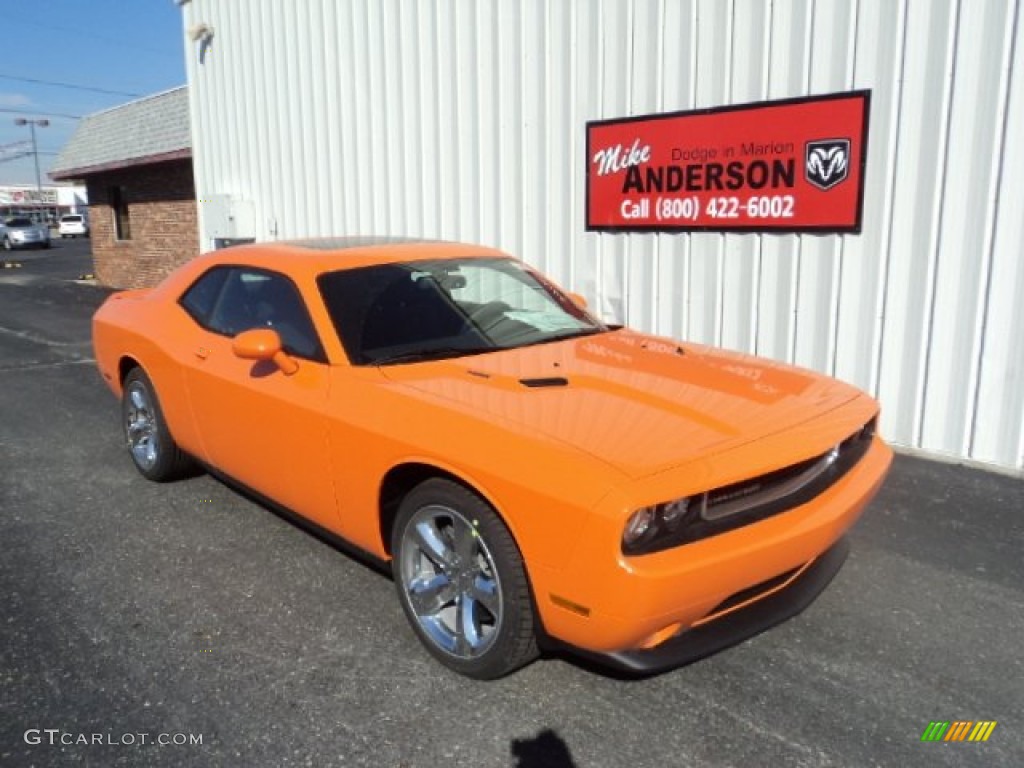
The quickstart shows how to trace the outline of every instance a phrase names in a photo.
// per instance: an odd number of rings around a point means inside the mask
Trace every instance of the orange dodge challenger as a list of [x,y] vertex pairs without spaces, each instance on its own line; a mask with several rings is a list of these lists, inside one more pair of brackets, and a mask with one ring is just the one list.
[[667,670],[739,641],[803,610],[825,587],[846,556],[845,534],[880,487],[892,455],[876,432],[878,404],[866,394],[830,378],[768,361],[605,325],[586,312],[582,298],[564,292],[524,263],[492,249],[465,244],[365,238],[248,245],[206,254],[184,265],[155,288],[114,293],[93,317],[94,347],[101,376],[121,400],[124,433],[132,460],[143,476],[159,482],[177,477],[194,461],[381,561],[390,562],[401,605],[422,645],[445,665],[472,678],[496,678],[530,662],[545,643],[565,644],[615,667],[640,674]]

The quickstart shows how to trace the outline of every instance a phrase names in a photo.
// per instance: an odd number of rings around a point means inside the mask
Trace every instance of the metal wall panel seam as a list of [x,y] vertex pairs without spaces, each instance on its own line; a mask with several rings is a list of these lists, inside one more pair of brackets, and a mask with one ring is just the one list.
[[[876,323],[873,345],[875,351],[871,379],[871,395],[878,397],[880,390],[880,382],[885,340],[885,326],[888,278],[892,256],[892,238],[895,221],[892,210],[892,204],[895,194],[900,145],[904,73],[906,64],[908,27],[907,20],[909,0],[902,1],[898,18],[900,46],[899,67],[890,101],[890,108],[893,113],[888,150],[886,154],[888,173],[883,208],[883,236],[881,246],[883,257],[877,280],[876,293]],[[883,432],[885,432],[883,417]]]
[[[516,49],[517,53],[516,64],[519,74],[517,79],[518,87],[515,97],[518,107],[515,124],[517,149],[515,156],[519,158],[528,157],[527,132],[524,123],[528,107],[527,102],[528,74],[526,66],[527,54],[526,26],[525,22],[526,4],[529,0],[518,0],[517,5],[518,11],[516,15]],[[517,193],[515,218],[517,222],[517,254],[532,263],[530,256],[525,250],[529,239],[526,203],[528,184],[521,166],[519,170],[519,182]]]
[[462,62],[468,47],[468,40],[465,32],[466,22],[474,7],[474,3],[462,4],[452,4],[449,16],[450,21],[452,78],[451,122],[448,133],[452,138],[453,181],[454,187],[449,205],[452,210],[452,230],[455,240],[469,239],[473,226],[471,209],[466,205],[469,194],[466,183],[468,177],[467,166],[476,162],[475,137],[472,130],[462,130],[468,123],[463,119],[472,109],[470,94],[476,75],[475,68],[465,70]]
[[[289,118],[286,123],[288,130],[286,138],[288,145],[292,168],[305,168],[302,125],[303,121],[302,98],[301,89],[289,88],[290,84],[302,81],[297,53],[299,32],[296,16],[290,7],[283,15],[282,33],[287,47],[285,72],[287,84],[283,92],[288,94],[287,107],[285,111]],[[300,231],[300,219],[307,208],[308,195],[305,183],[297,182],[293,174],[289,174],[287,232],[287,237],[296,237]]]
[[[833,340],[831,328],[837,302],[836,278],[838,248],[836,236],[823,237],[807,234],[801,237],[799,281],[797,288],[798,315],[794,359],[796,364],[825,372],[829,370]],[[843,23],[843,9],[850,7],[842,0],[814,3],[811,33],[812,44],[807,82],[807,93],[824,93],[841,89],[846,85],[845,61],[849,46],[849,25]]]
[[999,191],[1004,180],[1004,159],[1006,155],[1007,127],[1009,120],[1010,88],[1012,78],[1011,67],[1017,41],[1018,8],[1021,0],[1017,0],[1010,12],[1013,16],[1006,29],[999,69],[1000,76],[998,105],[995,120],[996,125],[995,150],[992,154],[988,188],[986,192],[989,215],[985,223],[982,271],[980,284],[982,296],[979,302],[972,345],[976,352],[972,361],[968,398],[970,405],[966,412],[965,436],[962,454],[974,459],[974,443],[977,426],[982,363],[984,356],[989,302],[992,294],[992,264],[995,258],[995,228],[998,222],[999,202]]
[[[483,106],[493,107],[485,91],[488,87],[484,75],[490,75],[491,67],[489,63],[484,67],[481,52],[485,35],[484,14],[480,9],[490,12],[494,9],[491,4],[481,4],[474,15],[473,36],[474,41],[473,58],[479,62],[480,69],[474,79],[475,122],[477,135],[476,144],[477,153],[476,176],[480,184],[476,198],[476,230],[478,234],[477,242],[494,245],[493,234],[489,223],[490,213],[488,212],[490,197],[497,182],[489,172],[490,168],[486,163],[485,158],[489,158],[492,163],[496,147],[486,147],[486,137],[490,135],[486,124],[494,118],[493,109]],[[488,191],[486,196],[483,191],[485,187]]]
[[[691,297],[693,293],[693,239],[692,235],[686,235],[684,249],[684,267],[682,273],[685,277],[683,310],[681,315],[682,331],[682,338],[687,340],[691,339],[691,327],[690,322],[692,302]],[[690,65],[689,102],[686,106],[690,109],[695,109],[697,102],[698,65],[699,59],[698,10],[700,0],[693,0],[690,6],[691,14],[689,25],[691,58]]]
[[[843,298],[843,277],[845,262],[847,238],[852,235],[841,235],[836,238],[836,267],[833,272],[833,294],[834,298],[832,319],[833,323],[828,373],[836,377],[840,345],[840,315]],[[845,83],[847,90],[855,87],[855,70],[858,51],[859,27],[859,14],[860,0],[853,0],[849,4],[848,26],[851,43],[848,47],[846,64]],[[847,354],[856,354],[857,350],[855,344]],[[850,299],[858,302],[862,300],[862,296],[858,295]],[[865,142],[870,144],[870,136],[865,136]],[[861,150],[866,155],[866,147]],[[866,183],[862,178],[861,183]]]
[[562,85],[559,90],[551,90],[552,113],[557,115],[559,128],[552,136],[561,136],[561,142],[552,141],[554,157],[563,172],[557,175],[559,179],[552,244],[553,253],[558,257],[558,266],[554,278],[569,290],[573,290],[570,280],[570,268],[574,257],[574,232],[582,228],[583,224],[574,200],[575,170],[583,153],[577,149],[582,123],[576,116],[576,104],[573,91],[575,74],[573,60],[576,53],[573,47],[573,28],[570,21],[573,4],[558,4],[552,6],[549,22],[552,33],[552,59]]
[[[719,313],[721,328],[720,345],[747,353],[752,351],[752,330],[756,322],[754,311],[756,303],[756,264],[761,241],[761,234],[752,233],[728,233],[723,238],[720,287],[722,298]],[[768,27],[765,23],[766,0],[757,0],[741,4],[733,2],[730,19],[731,31],[727,45],[728,77],[728,103],[733,104],[761,101],[765,98],[765,80]]]
[[[402,102],[403,166],[405,170],[402,184],[405,194],[407,236],[421,236],[425,233],[424,204],[425,185],[423,164],[423,132],[421,128],[424,123],[422,108],[423,94],[419,84],[423,68],[419,32],[419,3],[410,3],[405,6],[405,12],[400,15],[399,43],[405,52],[403,59],[404,69]],[[342,113],[339,108],[339,118]]]
[[[239,36],[242,50],[238,56],[237,65],[242,74],[247,99],[243,102],[242,127],[244,138],[241,143],[242,162],[236,192],[253,204],[254,230],[251,235],[261,240],[266,237],[265,207],[266,190],[272,186],[268,179],[270,160],[265,155],[270,144],[267,134],[267,77],[258,75],[264,70],[266,57],[253,57],[251,53],[262,48],[258,42],[265,37],[265,25],[261,23],[264,7],[261,3],[252,14],[243,14],[239,24]],[[250,58],[258,58],[251,67],[247,65]],[[245,183],[246,170],[250,176],[249,185]]]
[[[716,346],[722,346],[725,320],[726,293],[725,278],[725,261],[727,254],[726,242],[729,235],[723,233],[717,236],[715,273],[716,285],[716,305],[714,315],[713,339]],[[733,65],[736,5],[735,0],[728,0],[726,13],[725,47],[723,58],[725,62],[725,72],[723,80],[725,91],[723,104],[733,104]]]
[[407,234],[408,224],[401,186],[397,180],[404,177],[407,171],[402,161],[404,112],[406,106],[402,96],[402,83],[403,47],[401,43],[399,17],[401,13],[395,0],[386,0],[380,4],[380,56],[382,60],[384,90],[382,99],[386,104],[382,134],[385,138],[387,178],[393,180],[386,186],[387,214],[384,234]]
[[[761,355],[761,336],[760,329],[762,325],[761,314],[765,309],[762,299],[762,292],[766,290],[764,276],[766,239],[762,236],[759,241],[755,283],[757,287],[755,297],[755,305],[751,320],[753,324],[752,333],[752,354]],[[775,5],[774,0],[768,0],[768,15],[765,27],[765,34],[767,38],[767,54],[766,65],[764,69],[763,97],[766,101],[771,98],[773,84],[772,79],[773,65],[776,39],[775,28]]]
[[[749,330],[750,342],[748,352],[754,355],[758,354],[759,343],[760,337],[758,331],[761,313],[761,301],[765,238],[764,234],[757,234],[756,239],[756,257],[754,263],[754,274],[752,284],[752,310],[749,316]],[[762,99],[766,100],[770,99],[771,85],[771,67],[774,40],[773,29],[774,14],[775,10],[774,0],[766,0],[767,15],[764,30],[766,41],[762,79],[760,89]]]
[[429,70],[425,68],[432,97],[430,101],[430,117],[432,125],[430,165],[428,176],[432,178],[433,189],[429,197],[432,207],[432,219],[426,223],[436,238],[445,236],[443,224],[444,188],[441,169],[442,163],[439,145],[444,137],[441,99],[442,87],[441,45],[439,7],[435,2],[429,15],[429,38],[431,59]]
[[446,124],[447,118],[450,83],[446,82],[446,58],[452,54],[452,47],[445,44],[444,6],[440,3],[432,3],[431,24],[433,59],[433,80],[435,100],[433,113],[434,129],[431,163],[436,189],[434,204],[436,220],[432,222],[434,237],[443,238],[451,238],[452,234],[447,226],[447,211],[451,206],[446,194],[449,187],[449,176],[451,172],[446,157],[445,147],[452,138],[451,132]]
[[[621,306],[618,317],[613,318],[618,322],[633,324],[634,320],[631,298],[631,271],[627,262],[627,254],[634,250],[631,243],[624,242],[625,238],[614,236],[611,238],[613,257],[616,262],[616,270],[621,278]],[[634,105],[634,68],[636,52],[636,0],[626,0],[626,25],[627,29],[625,38],[628,42],[625,57],[625,69],[623,80],[625,114],[635,114]]]
[[[323,81],[323,61],[318,68],[316,58],[320,46],[312,34],[307,46],[298,45],[296,53],[301,67],[307,70],[306,78],[311,87],[302,90],[300,104],[303,126],[302,140],[303,146],[303,163],[305,167],[322,167],[327,174],[319,174],[315,182],[304,184],[306,193],[304,217],[304,231],[319,234],[323,232],[326,215],[324,208],[326,179],[331,170],[326,164],[321,139],[324,124],[323,101],[320,92]],[[300,24],[311,31],[322,28],[323,21],[321,16],[318,23],[314,16],[316,4],[315,0],[307,0],[304,4],[305,14],[300,16]]]
[[282,102],[287,91],[287,78],[284,70],[286,65],[281,59],[288,54],[283,50],[285,43],[277,32],[281,28],[281,19],[282,9],[276,4],[269,4],[270,32],[268,36],[271,49],[269,61],[277,64],[271,64],[271,84],[272,92],[268,94],[268,102],[265,107],[273,112],[276,152],[274,152],[275,170],[275,186],[267,192],[273,213],[275,240],[283,236],[282,229],[286,227],[289,217],[284,201],[287,195],[282,196],[282,190],[290,181],[287,171],[290,164],[287,155],[287,109]]
[[[607,235],[597,234],[593,249],[595,258],[593,262],[595,294],[594,314],[603,320],[602,301],[604,294],[602,259],[602,252]],[[597,75],[596,82],[603,85],[606,81],[607,53],[602,34],[600,22],[595,21],[597,27],[595,35],[597,50]],[[602,119],[608,117],[605,101],[605,88],[599,86],[597,93],[596,113],[595,117]],[[601,8],[597,19],[603,18],[603,10],[604,0],[597,0]]]
[[[514,153],[506,150],[518,145],[519,117],[511,106],[519,101],[521,73],[519,65],[520,36],[519,17],[520,2],[501,6],[506,15],[501,25],[503,34],[499,35],[498,47],[501,70],[499,78],[503,85],[504,103],[501,108],[501,137],[500,142],[502,165],[501,181],[507,206],[518,209],[517,202],[520,198],[520,179],[516,171],[516,158]],[[502,246],[522,256],[520,245],[520,221],[521,211],[516,210],[514,216],[502,216],[500,221]],[[509,18],[514,12],[508,9],[514,9],[515,17]]]
[[536,100],[538,119],[532,133],[540,143],[538,150],[544,162],[537,170],[534,182],[537,197],[533,209],[536,220],[532,229],[537,252],[534,257],[545,273],[555,271],[554,259],[559,257],[551,248],[553,224],[553,203],[557,198],[553,187],[559,175],[555,169],[551,131],[556,124],[554,119],[555,113],[552,104],[554,66],[552,60],[550,4],[544,2],[536,13],[544,33],[536,38],[541,47],[536,59],[537,82],[542,91]]
[[410,6],[415,10],[414,24],[413,28],[416,50],[416,85],[413,89],[416,97],[418,124],[422,127],[417,133],[419,176],[419,208],[420,234],[425,235],[435,227],[429,206],[436,201],[433,185],[426,167],[428,142],[433,121],[427,105],[433,103],[428,97],[427,86],[433,61],[431,56],[429,61],[426,49],[423,41],[431,39],[431,35],[426,18],[433,14],[421,12],[423,7],[420,3],[414,3]]
[[365,0],[365,27],[363,41],[365,47],[367,108],[361,112],[367,124],[367,141],[368,157],[365,178],[368,186],[369,216],[369,234],[375,235],[388,229],[388,214],[387,184],[374,183],[378,167],[383,167],[382,178],[391,179],[386,141],[386,99],[383,70],[387,56],[381,48],[381,31],[380,15],[382,7],[380,0]]
[[[650,114],[658,111],[660,101],[659,74],[663,67],[659,49],[663,20],[660,15],[661,3],[654,0],[645,2],[633,2],[633,13],[629,80],[631,89],[630,114]],[[630,323],[649,332],[654,332],[658,323],[657,310],[661,291],[657,288],[658,272],[657,253],[659,240],[657,233],[646,233],[633,237],[619,238],[624,241],[622,254],[625,277],[629,286]]]
[[[361,228],[361,184],[359,156],[363,129],[361,117],[350,112],[347,128],[342,134],[345,196],[345,233],[365,234]],[[348,11],[341,20],[341,30],[344,34],[343,45],[346,52],[347,70],[339,80],[339,103],[357,104],[359,72],[357,62],[356,37],[356,2],[344,3]]]
[[[219,122],[226,127],[228,136],[236,137],[234,141],[220,141],[220,167],[218,175],[222,182],[221,190],[233,195],[237,193],[238,171],[240,163],[238,153],[238,138],[240,124],[238,118],[239,109],[237,103],[241,37],[235,18],[234,9],[231,5],[220,7],[214,28],[220,31],[219,40],[215,40],[218,72],[223,98],[218,100]],[[230,100],[226,97],[230,94],[235,94],[235,98]]]
[[[667,335],[662,328],[661,310],[663,298],[663,292],[661,279],[663,234],[658,233],[653,236],[651,251],[651,269],[649,274],[650,318],[652,332]],[[665,66],[665,35],[666,25],[665,0],[658,0],[655,11],[657,22],[656,28],[658,32],[655,36],[655,52],[654,56],[656,63],[654,88],[655,108],[656,112],[665,112],[664,74]]]
[[[578,114],[579,97],[577,80],[579,75],[578,59],[580,50],[577,39],[579,24],[577,15],[578,3],[566,3],[567,17],[566,25],[567,75],[568,80],[566,98],[569,105],[570,123],[573,127],[570,142],[570,167],[574,167],[571,159],[584,156],[585,152],[585,129],[583,125],[587,116]],[[582,224],[569,228],[568,247],[568,260],[566,266],[566,288],[571,291],[582,292],[576,281],[576,271],[577,253],[580,236],[573,233],[583,230]],[[569,215],[574,222],[583,222],[585,218],[585,199],[580,193],[579,172],[571,172],[569,179]],[[585,158],[583,165],[585,170],[589,162],[589,158]]]
[[558,32],[552,3],[544,3],[542,16],[544,28],[543,45],[543,75],[544,89],[542,105],[544,117],[538,129],[543,141],[545,162],[538,175],[538,185],[543,196],[539,210],[544,219],[540,239],[544,270],[554,275],[554,279],[559,282],[564,271],[563,262],[569,255],[560,248],[559,230],[565,230],[563,207],[563,179],[568,175],[562,165],[564,161],[564,150],[558,151],[561,143],[555,141],[555,135],[565,136],[568,128],[562,121],[564,116],[556,105],[560,102],[564,103],[564,76],[556,52],[562,48],[554,42]]
[[924,327],[924,359],[915,390],[915,398],[917,405],[913,430],[912,445],[918,447],[922,446],[927,395],[927,382],[930,369],[935,313],[936,286],[938,278],[939,238],[942,228],[947,182],[949,140],[952,118],[953,91],[955,86],[959,35],[959,24],[961,0],[953,0],[953,18],[950,25],[950,41],[943,95],[943,110],[945,117],[941,130],[940,177],[938,201],[933,215],[928,273],[926,281],[927,291],[926,315]]
[[[800,319],[798,315],[799,307],[799,288],[801,276],[804,239],[803,235],[797,233],[793,256],[793,268],[791,272],[791,283],[789,295],[789,306],[791,317],[788,329],[787,350],[786,362],[795,363],[797,351],[797,336]],[[816,5],[812,2],[810,6],[810,11],[805,17],[804,74],[803,94],[810,93],[811,81],[814,61],[813,56],[813,32],[815,25]]]
[[310,67],[316,77],[317,89],[314,95],[320,125],[317,134],[316,158],[325,170],[318,180],[317,199],[317,219],[315,231],[319,236],[335,235],[334,192],[334,183],[338,170],[333,154],[332,128],[334,124],[335,105],[331,97],[331,86],[337,70],[330,64],[334,52],[328,41],[328,37],[331,32],[330,9],[322,0],[316,0],[316,5],[309,10],[313,26]]

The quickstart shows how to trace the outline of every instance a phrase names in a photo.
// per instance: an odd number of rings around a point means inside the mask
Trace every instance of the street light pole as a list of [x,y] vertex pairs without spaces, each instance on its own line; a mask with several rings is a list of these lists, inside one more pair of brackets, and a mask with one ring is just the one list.
[[41,207],[43,204],[43,197],[41,191],[41,181],[38,152],[37,147],[35,130],[35,126],[46,127],[50,124],[48,119],[35,119],[17,118],[13,121],[19,126],[28,125],[30,129],[32,148],[32,153],[34,158],[37,196],[37,204]]

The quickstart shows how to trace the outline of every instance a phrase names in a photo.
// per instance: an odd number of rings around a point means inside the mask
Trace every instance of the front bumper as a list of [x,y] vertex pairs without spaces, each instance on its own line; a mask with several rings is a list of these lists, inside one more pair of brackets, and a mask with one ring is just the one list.
[[620,668],[646,672],[676,666],[742,640],[801,611],[821,592],[842,563],[845,546],[834,549],[879,489],[891,462],[892,450],[876,435],[864,457],[832,486],[804,504],[767,519],[707,539],[649,555],[625,558],[617,550],[621,527],[607,524],[607,516],[594,517],[568,565],[547,583],[538,598],[545,629],[553,639]]
[[603,653],[589,652],[577,649],[577,653],[606,666],[639,676],[658,673],[690,663],[742,642],[796,615],[809,606],[828,585],[844,563],[849,551],[848,541],[844,536],[819,557],[797,572],[785,586],[745,606],[716,619],[694,626],[652,648]]
[[9,237],[8,241],[12,249],[18,249],[36,247],[36,248],[43,247],[49,244],[49,238],[37,237],[39,238],[17,238]]

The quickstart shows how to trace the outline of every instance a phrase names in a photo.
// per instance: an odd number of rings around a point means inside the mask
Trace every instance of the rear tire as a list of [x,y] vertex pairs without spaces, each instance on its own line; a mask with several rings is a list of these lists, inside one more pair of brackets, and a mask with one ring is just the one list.
[[122,423],[131,458],[139,472],[149,480],[160,482],[176,479],[186,473],[192,464],[191,458],[177,446],[170,434],[152,382],[141,368],[135,367],[125,376],[122,399]]

